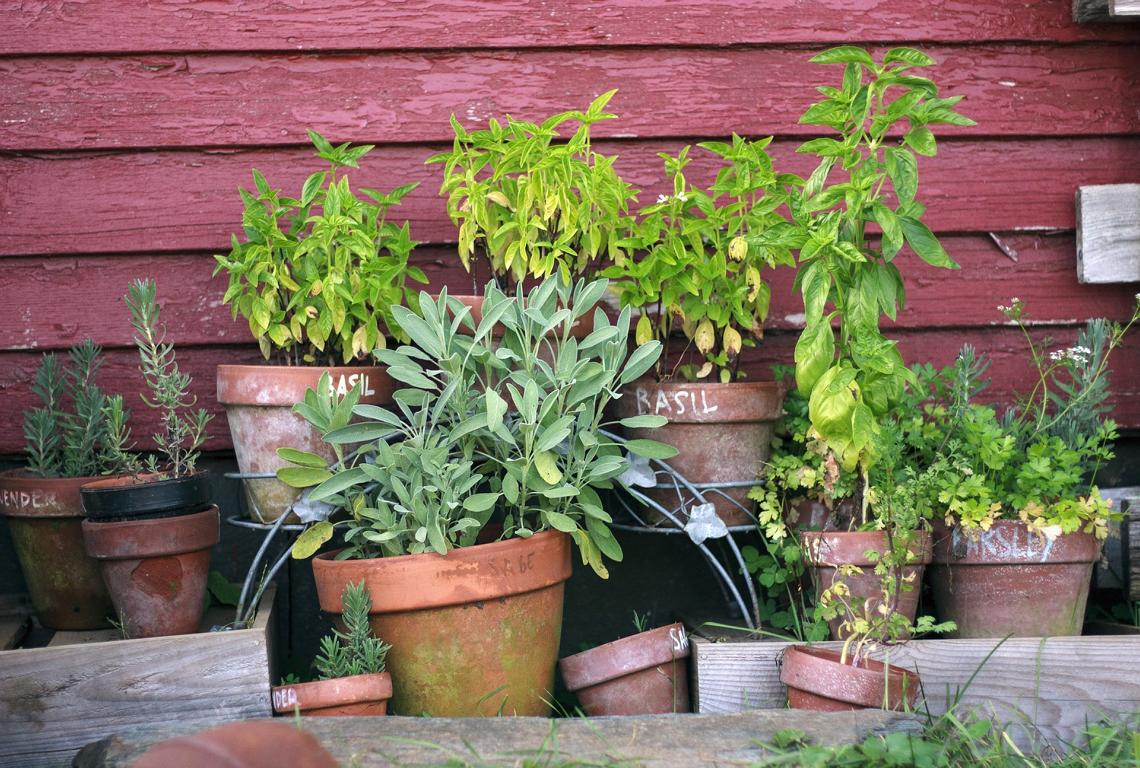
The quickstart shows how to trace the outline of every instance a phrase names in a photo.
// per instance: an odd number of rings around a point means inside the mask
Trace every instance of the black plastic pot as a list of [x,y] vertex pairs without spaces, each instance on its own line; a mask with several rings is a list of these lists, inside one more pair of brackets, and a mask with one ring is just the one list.
[[88,519],[94,521],[118,521],[170,517],[197,513],[209,508],[212,502],[208,472],[202,471],[189,476],[157,481],[154,475],[124,476],[99,480],[83,486],[80,490],[83,509]]

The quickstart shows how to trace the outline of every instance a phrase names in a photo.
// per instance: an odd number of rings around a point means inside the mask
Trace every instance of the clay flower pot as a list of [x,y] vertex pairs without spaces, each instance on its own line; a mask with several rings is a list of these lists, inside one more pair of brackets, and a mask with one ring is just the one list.
[[160,742],[151,747],[132,764],[133,768],[203,768],[207,766],[218,768],[238,766],[242,768],[279,768],[290,765],[308,768],[337,768],[338,763],[313,734],[287,723],[264,720],[250,720],[231,723],[190,735],[177,737]]
[[1043,637],[1081,634],[1092,571],[1100,553],[1101,543],[1093,534],[1076,533],[1059,535],[1052,541],[1029,531],[1027,524],[1017,520],[998,520],[989,530],[971,535],[960,528],[936,527],[933,564],[930,569],[930,580],[939,619],[955,621],[958,630],[950,636],[966,638],[991,637]]
[[683,624],[675,623],[631,636],[561,659],[559,668],[568,689],[576,695],[585,712],[590,716],[682,713],[690,711],[687,659],[691,652]]
[[[838,577],[838,567],[844,565],[853,565],[863,568],[862,572],[841,578],[848,587],[852,604],[857,610],[864,601],[870,601],[872,610],[881,603],[882,579],[874,570],[877,560],[866,557],[868,551],[883,553],[888,549],[887,537],[883,531],[859,532],[828,531],[824,532],[804,531],[800,535],[805,562],[810,566],[817,594],[831,586]],[[903,568],[903,576],[912,589],[900,592],[896,610],[912,622],[915,618],[925,566],[931,562],[932,546],[931,535],[921,531],[909,548],[916,554],[913,564]],[[829,623],[832,639],[845,639],[839,629],[844,618],[838,617]]]
[[219,540],[219,511],[215,505],[202,512],[166,518],[115,522],[83,521],[83,532],[87,553],[98,561],[115,609],[128,636],[134,638],[196,633],[203,614],[211,549]]
[[374,634],[392,645],[385,664],[393,679],[392,711],[400,715],[468,716],[508,714],[548,716],[561,631],[564,584],[571,574],[570,539],[566,534],[549,530],[525,539],[518,538],[451,550],[445,557],[434,553],[356,560],[335,560],[335,552],[314,557],[313,568],[321,610],[338,615],[342,611],[341,597],[345,584],[365,582],[373,603],[371,624]]
[[[332,462],[334,453],[302,416],[293,412],[293,405],[303,401],[306,390],[316,387],[322,374],[328,371],[334,392],[345,394],[359,381],[364,382],[360,404],[390,404],[395,385],[382,367],[364,366],[331,368],[298,366],[220,365],[217,372],[217,400],[225,407],[239,471],[248,474],[273,473],[290,464],[276,455],[277,448],[286,447],[318,454]],[[271,478],[245,480],[244,487],[251,519],[270,524],[281,516],[300,495],[300,491]]]
[[211,507],[211,490],[207,471],[199,471],[191,475],[163,480],[155,479],[158,475],[146,474],[136,476],[126,475],[89,481],[82,486],[80,493],[84,514],[89,521],[115,521],[149,519],[198,513]]
[[382,672],[279,686],[272,688],[272,701],[275,714],[291,715],[298,710],[305,716],[386,716],[388,701],[392,695],[392,682],[389,673]]
[[789,646],[784,652],[779,679],[787,686],[789,706],[793,708],[820,711],[843,711],[871,708],[898,710],[913,706],[919,690],[919,678],[917,674],[897,666],[887,667],[883,662],[864,658],[857,666],[840,663],[840,651],[806,646]]
[[106,617],[111,614],[111,601],[102,580],[97,562],[86,555],[81,526],[83,514],[80,498],[80,486],[99,478],[41,478],[23,469],[0,473],[0,513],[8,517],[8,526],[37,618],[43,626],[58,630],[90,630],[107,626]]
[[[738,382],[727,384],[696,382],[656,382],[644,378],[624,388],[615,406],[618,418],[649,414],[665,416],[669,421],[665,426],[654,429],[626,429],[627,437],[652,439],[674,446],[680,452],[667,463],[694,485],[735,482],[745,484],[723,490],[731,501],[714,491],[703,492],[707,501],[713,504],[719,517],[729,526],[755,524],[733,501],[750,510],[753,505],[746,495],[770,455],[774,423],[782,416],[783,390],[776,382]],[[672,512],[681,500],[675,489],[648,489],[645,494]],[[693,502],[686,494],[686,509]]]

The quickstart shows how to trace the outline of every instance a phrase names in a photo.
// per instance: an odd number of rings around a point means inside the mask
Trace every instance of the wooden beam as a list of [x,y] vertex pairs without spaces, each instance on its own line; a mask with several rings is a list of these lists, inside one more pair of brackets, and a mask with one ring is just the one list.
[[1078,280],[1082,283],[1119,283],[1140,281],[1140,183],[1081,186],[1076,193],[1077,258]]
[[1140,17],[1140,0],[1110,0],[1110,15],[1117,18]]
[[1073,20],[1079,23],[1091,23],[1111,21],[1123,21],[1134,20],[1140,16],[1140,0],[1073,0],[1072,7]]

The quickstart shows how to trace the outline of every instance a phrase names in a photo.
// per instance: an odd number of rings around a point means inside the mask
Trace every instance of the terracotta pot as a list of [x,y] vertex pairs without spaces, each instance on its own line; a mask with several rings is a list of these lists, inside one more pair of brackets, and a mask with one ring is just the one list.
[[84,484],[80,491],[85,518],[94,521],[115,521],[137,519],[149,519],[196,513],[211,507],[211,491],[208,472],[200,471],[188,476],[159,480],[155,474],[130,475],[99,479]]
[[202,512],[168,518],[113,522],[82,521],[87,554],[98,560],[116,612],[127,635],[132,638],[186,634],[198,631],[204,608],[211,549],[219,540],[219,510],[214,506]]
[[[481,295],[456,295],[448,293],[448,297],[459,301],[470,309],[470,317],[477,327],[482,318],[482,305],[485,298]],[[581,340],[592,332],[594,328],[593,318],[594,310],[592,309],[576,319],[571,331],[571,337]],[[492,328],[492,337],[497,339],[502,337],[505,329],[500,324]],[[432,297],[438,299],[438,294]]]
[[373,603],[371,623],[375,635],[392,645],[385,664],[395,680],[391,709],[401,715],[464,716],[508,714],[548,716],[561,631],[564,584],[571,574],[570,537],[553,530],[524,539],[516,538],[452,550],[445,557],[434,553],[359,560],[334,560],[335,553],[319,555],[312,561],[321,610],[338,615],[342,611],[341,595],[346,584],[365,581]]
[[[773,427],[782,414],[783,390],[776,382],[741,382],[726,384],[674,382],[659,383],[643,379],[624,388],[615,406],[619,418],[644,414],[663,415],[670,421],[659,429],[626,429],[627,437],[652,439],[672,445],[680,452],[667,463],[693,485],[742,481],[748,484],[724,490],[727,499],[715,491],[701,491],[727,525],[751,525],[755,521],[736,504],[751,510],[754,504],[747,498],[747,492],[770,456]],[[672,512],[682,501],[675,489],[649,489],[647,495]],[[683,493],[686,509],[693,503],[691,494]],[[651,520],[658,519],[647,510]]]
[[392,682],[389,673],[384,672],[279,686],[272,688],[272,700],[275,713],[285,715],[291,715],[298,710],[305,716],[381,716],[387,714],[387,704],[392,695]]
[[[334,458],[332,450],[300,415],[293,412],[293,405],[303,401],[306,390],[316,387],[323,372],[329,372],[335,392],[343,394],[363,377],[365,384],[360,404],[389,404],[396,385],[383,368],[374,366],[332,367],[237,365],[219,365],[217,373],[217,394],[219,402],[225,407],[239,471],[248,474],[272,473],[290,464],[276,455],[277,448],[288,447],[321,455],[331,462]],[[273,478],[245,480],[244,486],[250,519],[270,524],[283,514],[299,496],[300,492]]]
[[[877,561],[865,555],[869,551],[882,553],[888,550],[887,536],[883,531],[859,532],[842,532],[838,531],[816,532],[807,531],[799,533],[805,562],[810,566],[817,595],[838,579],[844,581],[850,591],[852,606],[857,609],[868,601],[872,609],[881,604],[882,578],[873,571]],[[925,566],[931,562],[932,538],[928,532],[919,532],[910,549],[915,554],[914,565],[903,568],[903,577],[913,588],[900,592],[896,610],[913,622],[915,618]],[[832,639],[845,639],[839,628],[844,618],[839,617],[829,623]],[[838,566],[853,565],[862,568],[862,572],[845,577],[838,577]]]
[[111,614],[111,601],[102,580],[97,562],[86,555],[81,526],[83,516],[79,490],[82,485],[98,478],[41,478],[25,470],[13,470],[0,473],[0,514],[7,516],[9,529],[36,615],[43,627],[60,630],[90,630],[107,626],[106,617]]
[[787,686],[789,706],[793,708],[820,711],[846,711],[867,708],[880,708],[899,710],[913,706],[920,687],[919,676],[914,672],[893,665],[888,668],[884,663],[871,659],[862,659],[858,667],[840,662],[840,651],[806,646],[789,646],[784,652],[779,679]]
[[829,503],[811,498],[801,497],[787,501],[784,512],[784,521],[790,529],[799,531],[843,530],[846,526],[844,522],[852,519],[858,510],[854,499],[846,498],[835,500]]
[[259,720],[231,723],[190,735],[168,739],[152,746],[132,764],[132,768],[279,768],[286,766],[303,766],[307,768],[337,768],[338,763],[314,735],[289,723]]
[[989,530],[972,537],[960,528],[936,527],[933,564],[930,569],[930,580],[939,620],[953,620],[957,625],[956,637],[1043,637],[1081,634],[1092,571],[1100,552],[1101,544],[1093,534],[1064,534],[1051,541],[1029,531],[1027,524],[1017,520],[998,520]]
[[630,636],[562,659],[559,668],[567,688],[575,694],[587,715],[634,715],[690,712],[687,659],[691,652],[683,624],[676,623]]

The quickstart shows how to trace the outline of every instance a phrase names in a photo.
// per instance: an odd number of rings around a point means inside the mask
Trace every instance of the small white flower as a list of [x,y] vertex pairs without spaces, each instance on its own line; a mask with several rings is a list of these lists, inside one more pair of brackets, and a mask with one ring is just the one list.
[[657,199],[657,203],[659,204],[667,202],[670,199],[668,195],[660,194]]

